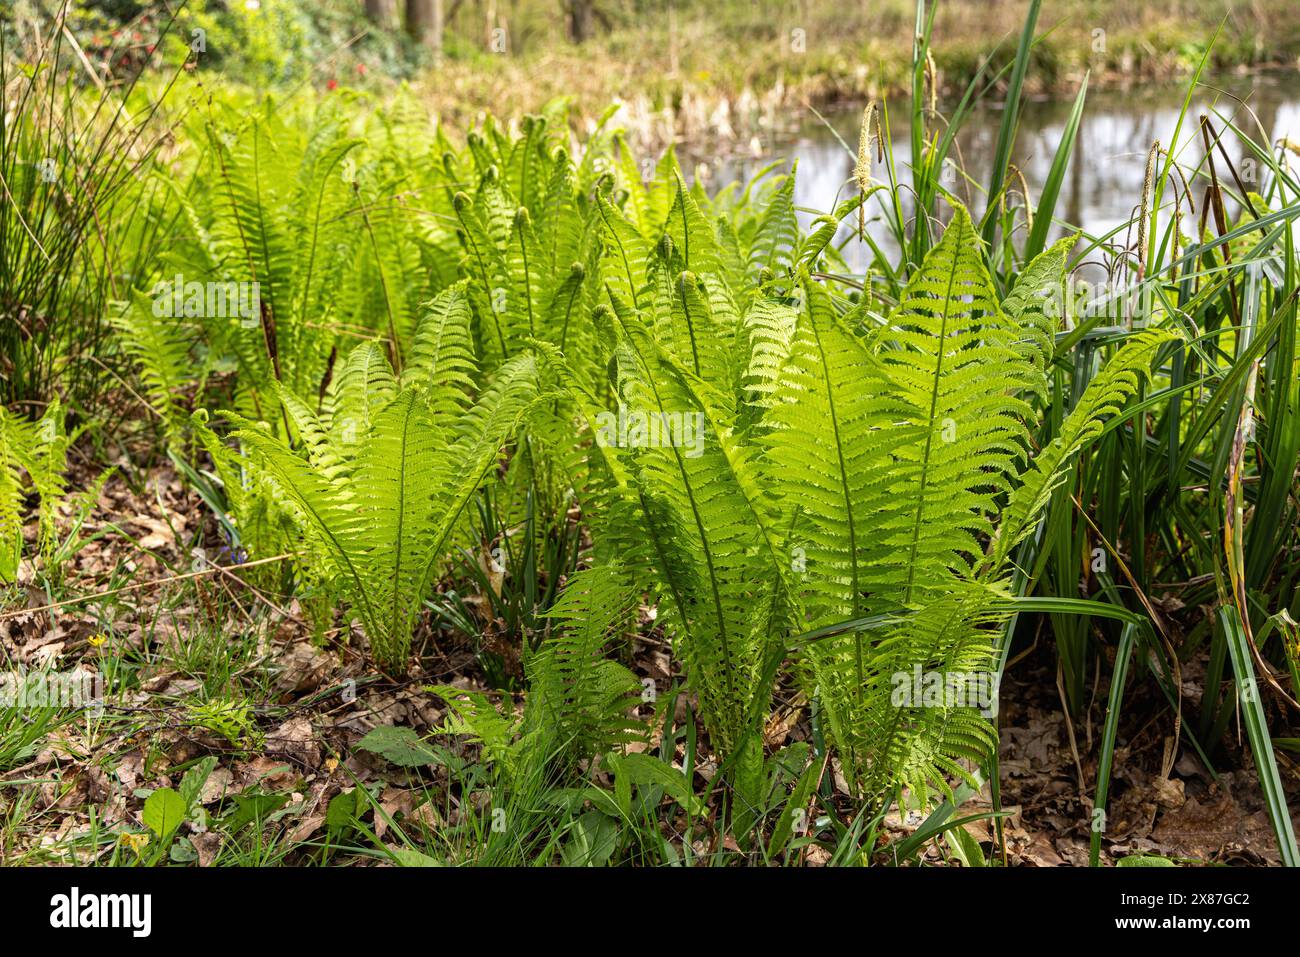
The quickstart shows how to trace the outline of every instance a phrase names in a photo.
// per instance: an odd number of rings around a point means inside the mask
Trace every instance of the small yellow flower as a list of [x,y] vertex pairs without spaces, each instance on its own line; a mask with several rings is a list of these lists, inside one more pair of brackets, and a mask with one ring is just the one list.
[[124,833],[120,835],[119,842],[126,847],[135,852],[137,856],[141,855],[144,849],[150,843],[150,836],[146,833],[141,832],[139,833]]
[[337,758],[329,758],[324,763],[324,768],[327,773],[332,773],[338,766],[339,762]]
[[106,635],[102,633],[93,636],[88,639],[90,645],[97,648],[103,646],[108,640]]

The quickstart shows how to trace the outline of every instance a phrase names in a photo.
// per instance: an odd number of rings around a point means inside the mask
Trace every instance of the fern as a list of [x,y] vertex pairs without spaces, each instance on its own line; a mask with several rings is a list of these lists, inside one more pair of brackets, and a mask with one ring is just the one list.
[[203,126],[214,189],[210,196],[178,195],[189,232],[167,261],[189,280],[257,282],[261,313],[256,316],[204,316],[199,326],[219,356],[234,356],[240,370],[240,411],[277,424],[266,410],[262,394],[272,378],[303,396],[319,388],[346,335],[383,335],[391,357],[401,367],[420,321],[424,304],[455,277],[454,238],[437,223],[438,209],[426,212],[408,207],[411,192],[427,192],[435,206],[449,214],[451,201],[440,198],[441,176],[430,176],[411,154],[412,141],[426,138],[400,110],[370,118],[379,127],[370,143],[349,134],[355,118],[342,108],[325,105],[305,123],[269,107],[234,123],[213,115]]
[[748,258],[750,270],[761,268],[773,272],[788,268],[799,243],[800,236],[794,205],[794,189],[797,167],[796,161],[789,175],[782,178],[772,195],[761,205],[764,211],[755,231],[754,238],[750,244]]
[[877,351],[905,411],[904,426],[915,431],[915,440],[901,448],[891,487],[900,505],[884,518],[879,533],[897,552],[898,572],[885,591],[904,605],[946,585],[950,572],[969,577],[975,557],[982,553],[981,538],[991,534],[996,495],[1005,494],[1030,442],[1026,423],[1033,411],[1022,395],[1040,388],[1041,373],[1023,361],[1017,347],[1022,330],[1002,312],[982,262],[978,238],[964,209],[958,205],[952,222],[907,286],[903,299],[890,318],[887,334],[891,346]]
[[137,292],[133,292],[130,300],[121,307],[112,320],[123,349],[136,363],[145,398],[162,423],[167,437],[174,440],[183,434],[188,414],[184,399],[186,390],[197,384],[198,392],[202,392],[205,377],[201,372],[196,376],[190,348],[193,331],[186,328],[183,318],[160,317],[153,315],[152,300]]
[[[261,473],[249,468],[246,461],[211,428],[206,410],[197,410],[187,424],[197,443],[207,454],[213,468],[209,476],[219,485],[212,493],[222,497],[210,503],[224,524],[231,554],[236,557],[244,553],[267,557],[291,552],[298,538],[296,519],[283,502],[279,490]],[[250,569],[249,574],[258,575],[261,569]]]
[[[57,399],[48,405],[40,418],[34,422],[25,421],[0,407],[0,580],[15,580],[23,549],[23,515],[26,496],[29,491],[37,496],[36,523],[36,545],[44,560],[47,574],[58,576],[64,556],[59,546],[59,510],[67,495],[67,453],[80,430],[67,431],[66,410]],[[89,487],[92,491],[101,487],[107,476],[106,471]],[[92,503],[83,506],[84,512],[93,507]]]
[[1004,565],[1011,551],[1030,531],[1039,514],[1045,509],[1053,493],[1060,485],[1073,458],[1101,434],[1106,417],[1115,415],[1150,375],[1155,358],[1164,345],[1178,337],[1172,331],[1149,329],[1138,333],[1109,360],[1084,391],[1052,440],[1035,458],[1001,514],[996,538],[990,556],[990,568],[996,570]]
[[[988,636],[1006,617],[993,608],[1001,592],[984,584],[954,580],[947,592],[911,609],[904,617],[875,634],[860,671],[852,654],[812,644],[809,651],[815,670],[817,696],[825,707],[849,777],[863,797],[874,803],[903,788],[924,803],[932,789],[951,797],[950,778],[974,781],[963,761],[983,763],[996,745],[996,732],[977,704],[946,695],[933,702],[911,694],[910,683],[917,672],[946,686],[954,679],[991,681],[992,645]],[[900,687],[909,693],[898,696]]]
[[404,380],[425,390],[429,396],[433,414],[439,415],[463,412],[474,389],[477,370],[472,337],[472,314],[462,285],[457,285],[441,293],[425,306],[424,313],[414,338],[410,360],[403,374]]
[[42,553],[49,554],[57,539],[58,508],[66,493],[67,452],[77,435],[68,433],[63,405],[57,400],[49,405],[34,426],[33,433],[34,439],[25,465],[32,485],[39,497],[38,521],[39,545]]
[[[232,416],[240,426],[234,434],[246,448],[250,465],[273,480],[293,502],[318,549],[311,554],[326,565],[323,570],[337,579],[361,619],[377,660],[391,670],[405,663],[415,621],[445,547],[466,504],[497,461],[503,443],[511,437],[538,396],[535,361],[525,354],[500,368],[496,380],[475,405],[451,422],[435,421],[428,392],[416,386],[405,386],[382,403],[345,385],[340,401],[357,435],[339,436],[351,461],[345,472],[328,453],[328,443],[319,438],[307,459],[251,422]],[[380,368],[374,346],[362,345],[347,360],[358,382],[385,381],[393,374]],[[286,407],[306,408],[285,393]]]
[[726,414],[717,401],[717,393],[655,344],[646,321],[617,300],[617,387],[620,404],[658,419],[698,415],[703,428],[691,449],[674,440],[619,450],[603,449],[627,496],[636,504],[649,553],[639,550],[649,563],[656,585],[666,600],[661,621],[677,641],[693,686],[699,691],[704,719],[719,750],[725,752],[744,739],[757,700],[765,707],[769,691],[761,686],[763,666],[773,643],[789,625],[776,516],[760,483],[754,451],[735,440]]
[[15,580],[23,548],[23,508],[24,502],[23,463],[29,459],[33,438],[29,424],[15,417],[0,405],[0,580],[11,582]]
[[442,728],[443,733],[463,736],[480,746],[483,763],[500,765],[509,781],[525,777],[524,768],[544,762],[548,756],[538,746],[542,728],[534,728],[530,734],[523,734],[523,717],[515,713],[509,699],[497,705],[483,692],[443,686],[430,688],[447,703],[449,710]]
[[[796,532],[791,540],[805,569],[798,596],[807,628],[884,614],[895,619],[870,635],[858,629],[810,644],[803,655],[808,679],[860,792],[873,799],[902,786],[923,796],[931,787],[946,791],[949,777],[967,775],[960,759],[981,760],[995,741],[988,722],[972,708],[943,702],[937,707],[903,706],[892,700],[892,681],[918,667],[928,674],[979,674],[991,665],[991,633],[1004,620],[996,611],[1004,554],[1043,505],[1063,460],[1097,431],[1086,425],[1131,394],[1136,370],[1150,362],[1151,350],[1136,347],[1081,401],[1078,422],[1023,478],[1033,411],[1027,399],[1042,391],[1052,331],[1034,293],[1060,278],[1066,244],[1057,245],[1034,264],[1005,312],[993,293],[968,216],[959,206],[947,231],[927,257],[885,325],[861,339],[835,310],[827,291],[803,276],[804,306],[766,418],[769,476]],[[984,558],[998,505],[1009,494],[1015,527],[990,564]]]
[[[897,547],[881,538],[880,527],[896,506],[892,466],[903,445],[919,440],[918,429],[899,426],[909,410],[892,392],[888,374],[865,344],[845,329],[833,312],[827,291],[804,275],[805,307],[799,317],[795,340],[776,392],[777,400],[767,421],[772,425],[768,472],[796,526],[792,552],[801,575],[801,599],[808,628],[861,617],[897,595],[883,595],[885,583],[902,575]],[[807,658],[812,683],[824,702],[834,735],[850,752],[865,747],[854,730],[855,719],[867,706],[870,648],[860,632],[848,643],[830,642],[810,647]]]
[[522,714],[517,714],[508,699],[498,704],[482,693],[447,687],[433,688],[450,706],[449,733],[465,735],[481,746],[486,761],[500,764],[509,778],[516,779],[529,769],[562,776],[572,773],[577,761],[644,738],[646,727],[631,714],[637,701],[638,681],[625,667],[605,656],[605,646],[631,623],[635,596],[620,566],[598,566],[573,576],[550,614],[561,626],[541,648],[528,655],[525,662],[529,688]]
[[1057,318],[1063,313],[1063,299],[1066,293],[1066,263],[1069,252],[1076,239],[1068,236],[1037,256],[1020,275],[1011,291],[1002,302],[1003,312],[1019,325],[1025,335],[1019,344],[1022,354],[1042,373],[1053,355]]
[[561,627],[525,664],[531,687],[525,726],[545,726],[565,753],[577,759],[644,737],[644,726],[630,715],[641,685],[628,669],[604,656],[605,646],[634,622],[635,595],[619,566],[598,566],[572,577],[549,614]]
[[[1140,332],[1092,380],[1051,442],[1035,454],[1031,425],[1046,394],[1057,331],[1048,298],[1064,282],[1070,239],[1040,254],[999,301],[981,241],[962,207],[890,307],[871,288],[849,298],[812,277],[845,268],[833,238],[864,197],[846,201],[804,233],[794,205],[795,177],[768,170],[711,198],[687,183],[670,149],[651,170],[639,164],[608,112],[579,153],[561,105],[509,127],[487,119],[457,148],[402,96],[392,109],[363,116],[337,102],[297,115],[261,107],[239,125],[208,113],[210,195],[173,185],[183,234],[166,260],[192,279],[259,281],[264,309],[252,326],[221,316],[161,324],[137,293],[115,322],[121,349],[139,365],[142,391],[173,437],[189,430],[209,453],[239,539],[258,552],[281,551],[302,537],[301,565],[312,582],[348,601],[383,668],[401,669],[438,567],[457,539],[467,505],[494,474],[502,528],[513,528],[523,501],[544,535],[578,503],[595,567],[573,576],[549,615],[556,625],[524,659],[530,690],[523,716],[481,694],[448,691],[456,730],[475,735],[488,758],[520,771],[540,759],[566,768],[636,737],[633,676],[606,655],[644,586],[696,692],[711,748],[754,765],[775,662],[785,661],[816,706],[854,790],[873,803],[946,791],[996,744],[989,720],[971,705],[895,700],[900,673],[979,674],[993,668],[992,638],[1005,623],[1006,572],[1013,552],[1060,490],[1072,462],[1141,387],[1169,334]],[[21,547],[24,482],[41,492],[41,540],[48,540],[67,445],[40,444],[34,426],[0,416],[0,576],[13,577]],[[201,395],[209,371],[237,368],[230,438],[185,411],[196,362]],[[628,414],[701,426],[690,434],[611,438],[610,419]],[[786,657],[793,636],[816,629],[832,632]],[[519,436],[518,451],[502,469],[502,449]],[[871,630],[835,625],[870,618]],[[574,419],[590,428],[575,442]]]

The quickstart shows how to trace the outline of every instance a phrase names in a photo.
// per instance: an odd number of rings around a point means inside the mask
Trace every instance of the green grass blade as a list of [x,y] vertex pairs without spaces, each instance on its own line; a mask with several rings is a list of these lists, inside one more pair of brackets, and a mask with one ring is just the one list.
[[1238,697],[1246,723],[1248,737],[1268,812],[1275,834],[1284,865],[1290,867],[1300,866],[1300,851],[1297,846],[1293,823],[1289,812],[1257,683],[1248,639],[1237,609],[1226,607],[1220,609],[1219,616],[1226,638],[1236,679]]

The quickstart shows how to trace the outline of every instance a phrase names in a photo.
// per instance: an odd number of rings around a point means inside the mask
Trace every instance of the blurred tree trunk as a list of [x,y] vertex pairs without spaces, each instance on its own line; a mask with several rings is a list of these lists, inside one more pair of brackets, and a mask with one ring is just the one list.
[[377,26],[387,29],[391,29],[397,27],[397,0],[365,0],[365,12],[368,19]]
[[592,35],[593,0],[569,0],[569,38],[574,43],[581,44]]
[[443,0],[406,0],[406,9],[407,29],[412,37],[436,55],[440,55],[442,51],[444,18]]

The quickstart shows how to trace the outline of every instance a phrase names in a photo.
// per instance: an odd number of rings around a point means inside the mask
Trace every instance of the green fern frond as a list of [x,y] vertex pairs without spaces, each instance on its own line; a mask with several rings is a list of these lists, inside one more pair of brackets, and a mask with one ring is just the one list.
[[721,272],[722,261],[712,225],[706,217],[678,174],[676,195],[668,217],[666,235],[670,237],[681,256],[685,268],[699,274]]
[[33,487],[39,497],[38,515],[40,546],[44,553],[55,543],[57,532],[58,507],[66,493],[67,454],[76,436],[69,433],[66,424],[66,411],[58,399],[50,403],[34,426],[30,458],[25,464]]
[[471,280],[469,286],[471,302],[478,324],[477,337],[483,349],[494,352],[498,361],[504,360],[510,353],[501,314],[504,304],[502,297],[509,288],[510,278],[503,251],[504,244],[498,245],[492,235],[477,203],[464,192],[458,192],[454,199],[454,208],[461,227],[460,234],[465,250],[465,271]]
[[324,403],[330,425],[331,437],[337,448],[350,454],[362,437],[367,434],[377,413],[388,404],[398,391],[398,382],[384,348],[378,342],[370,341],[357,346],[350,352],[331,382]]
[[888,322],[863,339],[850,329],[823,286],[802,276],[803,310],[765,425],[770,477],[790,517],[803,573],[798,595],[808,629],[882,613],[900,614],[900,623],[879,637],[859,632],[808,647],[803,658],[812,693],[819,699],[854,785],[874,801],[899,783],[916,790],[938,786],[989,738],[988,726],[946,707],[906,714],[890,704],[889,681],[902,669],[978,670],[991,652],[988,588],[970,581],[1000,496],[1006,493],[1028,446],[1028,405],[1020,393],[1032,390],[1036,370],[1021,350],[1022,328],[1002,313],[987,276],[969,219],[959,207],[948,230],[923,263]]
[[788,269],[800,238],[798,223],[794,207],[794,189],[797,167],[797,161],[789,174],[784,178],[779,187],[767,202],[764,211],[749,249],[748,263],[751,274],[763,268],[773,273]]
[[415,385],[425,390],[428,396],[432,414],[436,417],[461,413],[467,407],[474,388],[478,367],[474,352],[472,333],[472,314],[464,287],[459,285],[446,289],[427,305],[416,331],[410,360],[402,372],[403,385]]
[[904,605],[916,601],[932,587],[944,587],[952,572],[969,577],[975,557],[982,553],[981,539],[991,534],[996,496],[1010,491],[1009,478],[1024,460],[1029,441],[1026,421],[1033,412],[1022,395],[1033,390],[1037,374],[1017,348],[1022,329],[1003,314],[982,261],[978,237],[964,208],[958,205],[948,229],[915,273],[881,337],[878,355],[903,409],[898,426],[915,432],[916,442],[899,447],[890,490],[900,504],[882,522],[876,533],[897,552],[905,574],[890,596]]
[[525,715],[528,725],[545,727],[565,753],[580,759],[644,737],[646,727],[630,714],[641,686],[631,671],[605,656],[606,645],[635,623],[636,594],[619,566],[599,566],[575,574],[548,615],[559,625],[554,633],[524,664],[532,686]]
[[484,763],[500,764],[509,779],[516,775],[522,762],[529,757],[529,747],[537,737],[521,737],[522,717],[515,714],[508,699],[499,705],[480,692],[444,686],[429,689],[448,704],[449,713],[442,729],[447,734],[462,735],[480,746]]
[[[864,669],[859,671],[854,645],[856,634],[815,642],[806,652],[817,664],[817,698],[826,703],[830,729],[845,761],[845,771],[856,790],[873,803],[905,787],[923,803],[931,789],[951,797],[949,778],[973,780],[964,762],[985,762],[996,745],[996,732],[988,717],[996,705],[990,630],[1003,620],[991,607],[1001,593],[983,584],[955,581],[948,592],[924,604],[872,638]],[[852,707],[830,707],[846,700]]]
[[111,317],[120,345],[136,364],[141,385],[151,407],[159,416],[169,436],[175,437],[181,434],[188,415],[184,401],[185,392],[197,381],[200,391],[203,385],[202,369],[197,376],[190,347],[194,332],[181,317],[158,317],[153,314],[153,299],[133,290],[130,299]]
[[1088,385],[1050,443],[1036,456],[1002,511],[996,538],[990,553],[989,568],[994,574],[1003,567],[1012,550],[1031,530],[1038,517],[1062,482],[1073,459],[1100,434],[1108,417],[1118,414],[1124,404],[1152,374],[1155,359],[1166,344],[1179,338],[1175,333],[1161,329],[1149,329],[1137,333],[1110,359]]
[[787,304],[774,299],[756,298],[745,313],[742,323],[745,359],[739,382],[740,400],[759,417],[776,403],[775,395],[782,372],[790,358],[799,318],[799,311]]
[[894,509],[893,463],[906,446],[917,444],[921,430],[904,422],[909,407],[892,395],[892,383],[881,363],[836,317],[827,291],[805,275],[802,282],[807,307],[800,313],[788,360],[783,364],[768,417],[769,475],[787,507],[799,512],[800,565],[806,565],[804,589],[810,627],[864,615],[869,600],[877,600],[887,582],[899,583],[905,571],[896,549],[880,538],[881,519]]
[[0,580],[11,582],[16,578],[23,547],[23,508],[24,504],[23,463],[29,461],[34,440],[29,423],[21,421],[0,405]]
[[558,275],[579,257],[585,234],[585,218],[579,204],[573,167],[567,150],[562,148],[556,150],[552,158],[545,197],[538,217],[537,226],[543,257],[543,266],[550,275]]
[[[646,428],[679,425],[678,434],[631,442],[628,454],[645,530],[653,549],[656,577],[669,601],[663,617],[665,629],[678,640],[690,679],[700,695],[701,709],[715,745],[725,754],[744,737],[755,698],[766,701],[766,691],[758,686],[766,654],[788,623],[774,515],[757,477],[753,449],[742,448],[731,435],[724,418],[709,401],[710,390],[656,346],[640,318],[624,311],[619,318],[621,331],[619,396],[626,408],[645,416]],[[684,429],[689,421],[693,431],[688,446]]]
[[1003,311],[1009,319],[1019,324],[1022,330],[1021,351],[1040,373],[1041,381],[1035,384],[1037,393],[1046,394],[1046,369],[1054,351],[1054,337],[1060,323],[1066,291],[1066,271],[1069,253],[1077,237],[1068,237],[1059,241],[1036,257],[1019,276],[1011,291],[1002,302]]
[[609,251],[608,256],[611,261],[604,275],[606,288],[634,307],[640,307],[651,255],[650,244],[602,192],[596,195],[597,218],[602,225]]
[[[377,661],[393,670],[405,663],[414,625],[436,567],[464,509],[539,396],[535,360],[526,353],[503,366],[488,391],[452,424],[435,424],[425,391],[406,386],[372,412],[373,395],[349,396],[349,387],[343,387],[340,408],[367,415],[357,438],[347,446],[357,449],[346,476],[320,458],[305,460],[283,442],[235,415],[236,438],[246,447],[249,465],[275,482],[299,511],[305,528],[318,546],[305,560],[325,563],[324,574],[338,581],[361,618]],[[392,371],[379,372],[370,364],[380,362],[383,355],[363,345],[354,354],[362,357],[353,373],[357,382],[391,382]]]

